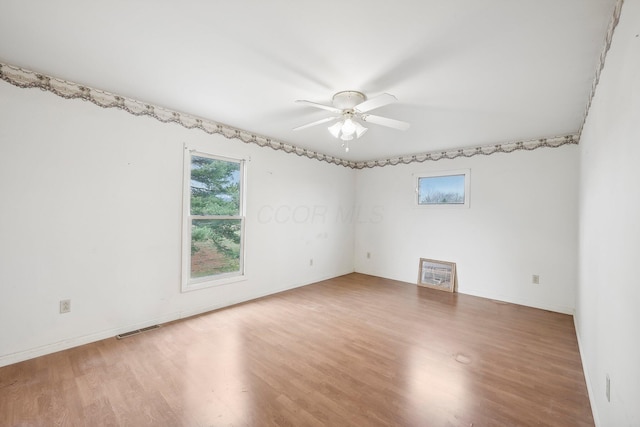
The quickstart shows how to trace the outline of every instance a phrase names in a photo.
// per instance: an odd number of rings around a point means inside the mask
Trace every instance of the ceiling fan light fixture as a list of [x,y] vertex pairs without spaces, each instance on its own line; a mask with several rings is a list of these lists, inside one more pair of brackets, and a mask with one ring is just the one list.
[[365,127],[358,122],[354,122],[356,134],[356,137],[359,138],[369,129]]
[[340,134],[342,126],[342,121],[339,121],[332,125],[333,126],[328,127],[328,129],[332,136],[334,136],[336,138],[340,138]]
[[347,141],[359,138],[369,129],[362,125],[360,121],[388,127],[400,130],[405,130],[409,128],[409,123],[384,117],[369,114],[368,112],[397,101],[395,96],[385,93],[369,99],[362,93],[357,91],[342,91],[335,94],[332,99],[332,106],[304,100],[297,100],[296,103],[301,103],[333,113],[333,117],[328,117],[294,128],[294,130],[299,130],[336,120],[334,124],[327,128],[334,138],[342,140],[345,151],[349,151]]
[[348,136],[352,137],[348,139],[352,139],[354,134],[356,133],[356,127],[354,121],[350,118],[348,118],[343,121],[342,128],[342,132],[343,136]]
[[362,136],[367,130],[367,129],[358,122],[349,117],[337,122],[328,128],[329,132],[336,138],[345,141],[353,140],[354,138],[358,138]]

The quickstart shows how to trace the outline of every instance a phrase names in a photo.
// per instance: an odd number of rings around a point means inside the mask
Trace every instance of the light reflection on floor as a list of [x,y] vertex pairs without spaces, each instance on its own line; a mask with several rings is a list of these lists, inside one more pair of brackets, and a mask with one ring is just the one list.
[[204,339],[192,344],[191,351],[185,349],[186,355],[185,380],[183,399],[186,413],[193,417],[198,425],[245,425],[247,421],[247,412],[251,405],[251,394],[248,390],[245,378],[246,369],[243,365],[244,359],[241,354],[242,341],[237,327],[224,329],[224,333],[211,333]]
[[468,379],[468,366],[455,360],[455,354],[442,354],[442,357],[434,358],[433,352],[429,352],[417,346],[410,351],[407,375],[408,385],[414,405],[418,406],[423,417],[433,420],[438,419],[449,422],[452,414],[456,422],[460,422],[460,418],[464,419],[469,410],[468,404],[472,399],[470,387],[471,383]]

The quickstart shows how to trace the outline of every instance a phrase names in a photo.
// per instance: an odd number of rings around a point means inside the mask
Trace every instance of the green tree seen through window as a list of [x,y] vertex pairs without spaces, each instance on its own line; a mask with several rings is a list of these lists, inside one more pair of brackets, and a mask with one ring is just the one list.
[[233,272],[239,272],[240,268],[242,222],[241,211],[241,171],[239,162],[197,156],[193,155],[191,159],[190,207],[191,223],[191,278],[198,278]]

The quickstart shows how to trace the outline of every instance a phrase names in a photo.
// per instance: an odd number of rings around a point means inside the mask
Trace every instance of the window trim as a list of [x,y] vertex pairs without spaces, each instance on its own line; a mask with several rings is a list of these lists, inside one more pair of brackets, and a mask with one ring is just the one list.
[[[433,171],[416,174],[414,174],[415,179],[414,180],[414,205],[421,209],[464,209],[470,207],[470,184],[471,174],[470,169],[459,169],[457,170]],[[420,190],[419,186],[421,178],[432,178],[450,176],[458,176],[460,175],[464,175],[464,203],[421,204],[419,201],[420,199]]]
[[[185,143],[184,150],[183,183],[182,234],[182,268],[181,291],[185,292],[233,283],[246,280],[245,248],[246,200],[246,160],[222,156],[190,148]],[[193,219],[239,219],[241,224],[239,272],[222,273],[214,276],[208,276],[192,279],[191,274],[191,232]],[[236,163],[240,164],[240,186],[239,211],[238,215],[191,215],[191,162],[193,156]]]

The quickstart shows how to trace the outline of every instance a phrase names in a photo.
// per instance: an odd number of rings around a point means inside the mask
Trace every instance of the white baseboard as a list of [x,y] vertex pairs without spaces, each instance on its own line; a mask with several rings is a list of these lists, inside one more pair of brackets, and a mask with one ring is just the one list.
[[134,330],[139,329],[157,324],[165,323],[169,321],[176,320],[173,315],[168,315],[164,317],[132,325],[107,330],[91,334],[70,338],[57,342],[10,354],[4,355],[0,357],[0,367],[9,365],[45,355],[83,345],[113,337],[116,335]]
[[586,361],[584,355],[579,331],[575,316],[574,317],[574,328],[575,328],[578,345],[579,352],[580,356],[589,398],[591,408],[595,426],[598,427],[601,425],[594,396],[595,396],[593,387],[587,367]]
[[470,295],[493,300],[530,307],[559,313],[563,314],[574,315],[575,311],[574,307],[569,307],[545,303],[541,303],[537,301],[533,301],[525,299],[515,298],[509,298],[498,295],[490,295],[480,292],[475,292],[472,290],[457,291],[462,294]]
[[[496,295],[472,289],[459,289],[455,292],[462,294],[474,296],[487,299],[509,303],[535,308],[559,313],[563,314],[574,315],[575,311],[574,307],[564,306],[520,298],[507,297],[503,295]],[[411,285],[417,286],[415,282],[410,282],[397,278],[383,276],[374,272],[357,271],[356,272],[363,274],[371,275],[401,282]]]
[[71,348],[114,337],[120,334],[193,316],[253,300],[300,287],[342,275],[343,274],[318,278],[310,282],[305,281],[248,297],[219,304],[207,305],[192,309],[170,313],[165,315],[142,322],[123,326],[94,333],[70,338],[57,342],[14,353],[12,353],[0,356],[0,367],[9,365]]

